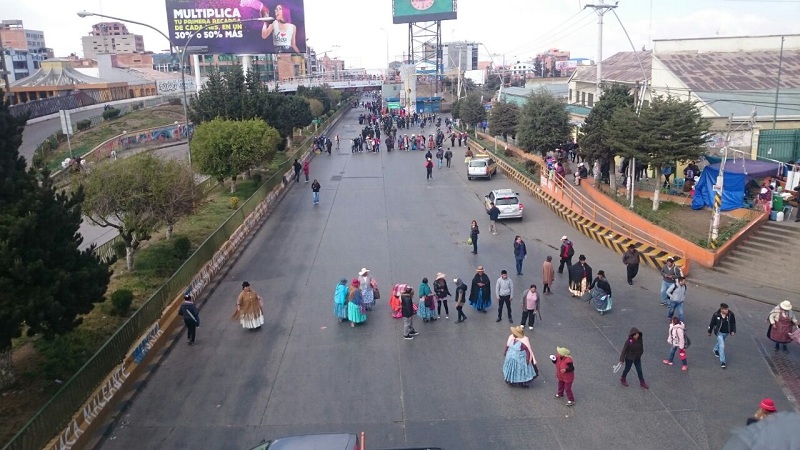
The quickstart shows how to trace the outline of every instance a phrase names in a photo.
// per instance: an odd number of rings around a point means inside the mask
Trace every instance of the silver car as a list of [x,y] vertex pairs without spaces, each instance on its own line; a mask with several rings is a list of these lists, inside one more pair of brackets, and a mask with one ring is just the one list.
[[489,157],[473,157],[468,164],[468,171],[467,176],[468,180],[478,177],[491,179],[497,172],[497,166],[495,161]]
[[517,219],[522,219],[524,207],[518,196],[519,194],[510,189],[497,189],[499,190],[494,190],[485,196],[484,200],[484,204],[487,211],[491,208],[491,203],[494,203],[500,211],[499,219],[508,219],[512,218]]

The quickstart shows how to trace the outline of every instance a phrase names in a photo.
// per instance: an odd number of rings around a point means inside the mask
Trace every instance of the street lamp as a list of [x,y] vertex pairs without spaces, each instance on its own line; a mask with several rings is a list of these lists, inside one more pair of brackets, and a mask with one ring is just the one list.
[[[188,105],[185,78],[185,53],[189,44],[195,36],[200,35],[200,32],[206,29],[219,26],[220,24],[216,23],[203,26],[194,32],[188,39],[182,49],[180,55],[180,65],[182,86],[183,102],[184,124],[187,135],[187,141],[188,155],[190,167],[192,162],[189,130]],[[160,30],[148,24],[132,20],[120,18],[99,13],[89,12],[84,10],[77,13],[79,17],[84,18],[92,16],[96,16],[139,25],[149,28],[157,32],[170,42],[170,54],[174,57],[174,48],[178,48],[173,43],[172,39]],[[275,19],[271,17],[260,17],[258,18],[244,19],[227,22],[225,23],[241,23],[258,21],[263,22],[273,22]]]

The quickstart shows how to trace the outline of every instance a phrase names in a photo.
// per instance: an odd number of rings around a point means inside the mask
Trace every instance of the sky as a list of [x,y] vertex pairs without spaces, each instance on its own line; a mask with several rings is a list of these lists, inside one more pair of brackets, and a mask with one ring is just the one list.
[[[600,4],[600,0],[494,0],[490,2],[475,0],[458,0],[458,19],[442,22],[442,42],[467,41],[481,42],[480,59],[498,64],[532,60],[536,54],[551,48],[570,51],[573,58],[596,59],[598,43],[597,14],[583,7],[588,3]],[[652,40],[698,37],[785,34],[800,33],[800,0],[619,0],[616,10],[619,20],[611,13],[605,14],[603,32],[603,57],[607,58],[617,52],[633,49],[622,28],[627,30],[634,48],[652,48]],[[348,68],[382,69],[386,64],[388,46],[389,60],[401,60],[408,49],[408,24],[392,24],[391,0],[304,0],[307,41],[317,52],[344,59]],[[40,0],[36,1],[0,0],[0,19],[22,19],[26,28],[44,31],[47,46],[54,49],[56,56],[65,56],[71,53],[82,55],[81,37],[88,34],[92,24],[105,20],[94,17],[79,18],[76,13],[84,10],[147,23],[167,33],[165,0],[138,0],[134,2],[115,0]],[[128,23],[129,32],[144,35],[145,50],[159,52],[169,49],[167,41],[153,30]]]

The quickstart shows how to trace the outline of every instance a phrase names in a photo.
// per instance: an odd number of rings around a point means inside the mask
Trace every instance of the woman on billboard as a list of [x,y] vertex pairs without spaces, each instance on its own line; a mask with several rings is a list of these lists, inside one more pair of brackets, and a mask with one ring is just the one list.
[[[274,46],[276,52],[290,52],[301,53],[296,43],[296,36],[297,32],[296,25],[292,24],[290,10],[285,6],[279,4],[275,6],[274,15],[275,20],[269,23],[264,23],[262,27],[261,39],[269,39],[271,34]],[[265,16],[269,15],[269,10],[265,7],[261,9],[261,14]]]

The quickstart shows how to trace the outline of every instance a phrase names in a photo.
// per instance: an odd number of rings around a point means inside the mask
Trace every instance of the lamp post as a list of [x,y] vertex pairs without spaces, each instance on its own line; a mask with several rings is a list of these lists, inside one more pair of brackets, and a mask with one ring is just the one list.
[[[181,50],[179,65],[180,63],[183,103],[184,125],[187,135],[187,145],[190,168],[192,162],[189,130],[188,105],[185,78],[185,53],[189,44],[196,36],[200,35],[200,32],[209,28],[221,26],[216,23],[203,26],[192,33]],[[143,26],[152,29],[169,41],[170,45],[170,54],[174,57],[174,48],[177,48],[170,37],[158,29],[151,25],[133,20],[125,19],[98,13],[90,12],[84,10],[77,13],[79,17],[84,18],[92,16],[102,17]],[[276,20],[271,17],[254,18],[231,21],[225,23],[240,23],[260,21],[261,22],[270,22]]]

